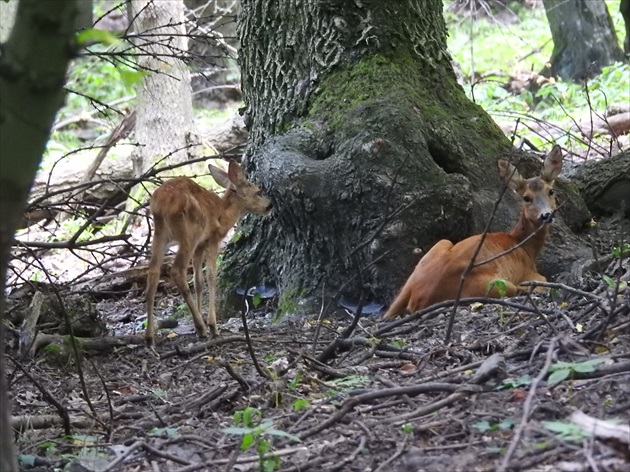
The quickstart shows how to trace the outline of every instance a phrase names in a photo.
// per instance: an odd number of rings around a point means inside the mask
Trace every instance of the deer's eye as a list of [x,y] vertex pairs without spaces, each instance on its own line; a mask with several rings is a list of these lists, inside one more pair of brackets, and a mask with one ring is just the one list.
[[526,203],[530,203],[532,202],[532,198],[531,197],[526,195],[526,196],[523,197],[523,199]]
[[555,193],[553,189],[550,189],[549,192],[549,196],[553,196]]
[[262,190],[258,190],[256,193],[256,196],[261,197],[263,194]]

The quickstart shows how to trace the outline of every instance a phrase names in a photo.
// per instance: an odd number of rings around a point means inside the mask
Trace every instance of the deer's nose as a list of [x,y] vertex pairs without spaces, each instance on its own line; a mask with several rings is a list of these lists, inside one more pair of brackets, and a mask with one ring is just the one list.
[[539,220],[544,223],[550,223],[553,221],[554,217],[554,213],[552,212],[543,212],[545,213],[541,213],[539,217]]

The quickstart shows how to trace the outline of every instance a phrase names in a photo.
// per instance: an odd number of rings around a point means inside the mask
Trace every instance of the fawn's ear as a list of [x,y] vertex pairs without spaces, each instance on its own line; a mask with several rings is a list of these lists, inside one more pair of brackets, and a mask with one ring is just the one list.
[[497,162],[498,167],[498,171],[501,178],[510,189],[517,191],[521,188],[524,183],[524,180],[516,168],[505,159],[499,159]]
[[232,184],[237,187],[243,185],[246,181],[242,170],[239,164],[235,160],[230,160],[229,163],[228,173],[229,179]]
[[542,170],[540,175],[542,179],[549,183],[553,182],[560,173],[562,169],[563,157],[562,151],[559,145],[554,145],[552,149],[545,159]]
[[224,188],[228,188],[232,185],[231,180],[229,176],[226,172],[219,168],[213,165],[208,164],[208,169],[213,177],[217,184]]

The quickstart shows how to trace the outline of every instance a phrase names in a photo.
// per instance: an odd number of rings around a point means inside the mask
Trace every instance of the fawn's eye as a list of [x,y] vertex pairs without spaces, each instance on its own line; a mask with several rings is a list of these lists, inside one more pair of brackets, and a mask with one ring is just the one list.
[[263,194],[262,190],[258,190],[256,193],[256,196],[261,197]]
[[549,196],[553,196],[555,193],[553,189],[550,189],[549,192]]
[[529,196],[524,196],[523,199],[526,203],[530,203],[532,202],[532,198]]

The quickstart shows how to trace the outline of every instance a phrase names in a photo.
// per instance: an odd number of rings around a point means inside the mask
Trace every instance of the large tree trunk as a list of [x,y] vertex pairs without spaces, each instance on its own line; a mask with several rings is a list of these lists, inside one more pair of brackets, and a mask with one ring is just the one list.
[[141,0],[132,0],[131,5],[134,31],[139,35],[135,42],[139,52],[146,54],[138,58],[138,65],[148,72],[137,91],[136,139],[140,146],[133,157],[135,175],[139,176],[160,159],[168,157],[161,165],[166,165],[187,160],[189,151],[188,146],[193,124],[190,73],[181,58],[186,56],[188,44],[184,23],[183,8],[183,0],[167,1]]
[[27,199],[29,190],[45,148],[56,113],[63,103],[64,97],[63,87],[65,75],[70,58],[77,6],[76,0],[43,1],[39,0],[20,0],[15,23],[8,40],[4,45],[0,62],[0,470],[10,472],[19,470],[13,443],[13,434],[9,422],[9,406],[6,388],[4,353],[4,326],[3,319],[6,275],[14,233]]
[[[243,0],[240,24],[242,86],[246,105],[245,118],[251,129],[251,141],[245,165],[275,202],[271,216],[246,218],[239,240],[231,245],[223,258],[220,282],[225,292],[235,286],[264,281],[278,285],[282,297],[335,294],[346,283],[346,293],[356,297],[363,288],[367,295],[383,301],[390,299],[418,259],[412,255],[416,246],[426,250],[440,238],[459,240],[484,228],[500,188],[495,158],[507,154],[511,145],[487,114],[467,99],[454,74],[446,48],[446,31],[440,0],[383,2],[379,0],[356,2],[341,1]],[[502,206],[494,226],[506,228],[515,216],[516,205],[509,209]]]
[[620,48],[613,24],[604,0],[544,0],[544,5],[554,43],[554,47],[550,61],[551,67],[541,72],[545,75],[558,76],[567,81],[582,80],[600,73],[602,68],[616,61],[624,60],[624,54]]

